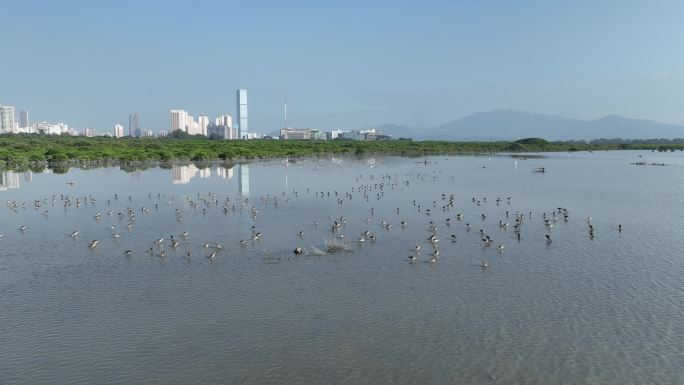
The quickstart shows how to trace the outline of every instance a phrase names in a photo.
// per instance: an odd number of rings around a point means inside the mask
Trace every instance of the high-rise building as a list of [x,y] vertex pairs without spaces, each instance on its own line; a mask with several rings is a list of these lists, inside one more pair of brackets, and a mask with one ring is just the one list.
[[228,127],[232,127],[233,123],[233,118],[229,115],[222,115],[216,118],[216,125],[219,125]]
[[139,120],[139,115],[135,112],[129,115],[129,135],[131,136],[140,137],[141,135]]
[[0,106],[0,133],[8,133],[15,132],[15,107],[11,106]]
[[209,117],[208,119],[208,117],[204,115],[200,115],[198,118],[198,122],[199,130],[201,135],[208,136]]
[[186,129],[186,132],[191,135],[196,135],[198,132],[198,125],[193,116],[188,114],[187,117],[185,125]]
[[34,131],[38,133],[42,133],[48,135],[59,135],[66,134],[70,132],[68,125],[63,123],[52,124],[45,122],[42,122],[34,124],[35,129]]
[[170,131],[172,132],[177,130],[186,131],[187,133],[187,125],[188,115],[187,111],[183,110],[170,110],[171,117],[170,126]]
[[207,136],[215,138],[228,139],[235,139],[234,131],[232,127],[232,117],[229,115],[222,115],[217,117],[216,117],[213,124],[209,124],[207,132]]
[[29,114],[28,110],[22,110],[20,114],[20,127],[24,128],[28,128],[30,126],[29,119]]
[[124,133],[124,129],[123,125],[119,124],[116,124],[114,127],[114,135],[116,138],[120,138],[123,137]]
[[247,139],[249,135],[248,118],[247,89],[237,89],[237,111],[238,133],[238,137],[241,139]]

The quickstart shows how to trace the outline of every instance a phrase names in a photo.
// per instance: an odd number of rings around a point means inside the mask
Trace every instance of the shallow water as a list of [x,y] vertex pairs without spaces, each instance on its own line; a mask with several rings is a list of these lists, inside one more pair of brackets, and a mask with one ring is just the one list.
[[[683,153],[603,152],[523,158],[504,156],[301,160],[294,162],[278,161],[202,169],[190,165],[128,173],[118,169],[70,170],[66,175],[3,173],[0,196],[7,203],[0,218],[0,384],[82,383],[369,384],[386,383],[409,384],[684,384],[684,271],[682,219],[684,215],[684,159]],[[353,250],[320,254],[333,239]],[[513,227],[517,211],[524,216],[519,242]],[[667,163],[664,167],[631,165],[639,160]],[[435,227],[440,242],[430,244],[431,222]],[[481,240],[480,229],[493,240],[488,247]],[[428,262],[435,247],[440,252],[436,263]],[[591,217],[595,238],[590,238],[587,217]],[[170,246],[170,235],[181,243],[175,249]],[[211,259],[216,243],[224,246]],[[555,226],[545,228],[544,214]],[[87,247],[94,238],[100,241],[96,248]],[[567,222],[558,208],[568,209]],[[342,225],[333,233],[334,219]],[[446,206],[454,193],[454,207]]]

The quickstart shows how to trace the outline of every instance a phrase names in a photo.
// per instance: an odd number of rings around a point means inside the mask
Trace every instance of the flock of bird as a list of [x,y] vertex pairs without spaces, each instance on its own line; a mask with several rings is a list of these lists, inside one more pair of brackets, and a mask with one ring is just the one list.
[[[409,189],[417,184],[438,180],[441,172],[417,171],[403,175],[386,173],[378,175],[368,174],[356,176],[351,187],[346,190],[314,191],[310,188],[296,189],[260,196],[256,199],[240,196],[219,197],[218,193],[184,195],[179,199],[174,193],[158,193],[140,197],[112,195],[101,202],[92,194],[59,194],[31,202],[7,201],[7,206],[11,213],[18,215],[33,211],[47,217],[60,207],[66,212],[74,210],[80,215],[88,215],[96,225],[91,226],[85,218],[75,222],[84,227],[65,234],[76,241],[86,234],[99,233],[99,238],[88,237],[87,249],[97,250],[107,238],[119,241],[135,231],[141,215],[147,220],[164,222],[153,228],[165,227],[179,230],[176,235],[144,234],[149,240],[148,245],[132,244],[122,252],[127,256],[144,253],[161,258],[166,258],[172,255],[182,255],[190,260],[196,254],[212,260],[234,248],[242,248],[258,243],[262,238],[279,239],[279,247],[289,238],[293,247],[279,251],[297,256],[318,253],[320,249],[305,245],[306,226],[314,227],[313,234],[320,241],[323,237],[328,252],[359,250],[364,243],[376,243],[383,236],[379,231],[392,231],[395,222],[400,231],[404,231],[410,226],[426,226],[424,238],[413,240],[407,260],[410,264],[420,261],[436,265],[442,255],[440,245],[443,229],[448,230],[445,238],[449,244],[456,244],[465,239],[478,239],[484,250],[494,249],[499,254],[504,253],[506,241],[522,242],[524,228],[535,226],[540,215],[529,211],[512,211],[513,197],[497,197],[490,201],[485,197],[471,197],[457,203],[456,193],[445,192],[435,196],[407,200],[404,207],[390,207],[382,201],[393,192]],[[222,213],[225,217],[241,218],[237,223],[225,223],[226,230],[248,223],[241,233],[248,235],[231,243],[202,240],[199,247],[191,247],[190,237],[195,241],[209,230],[192,225],[195,235],[183,229],[187,215],[195,221],[215,213]],[[552,245],[554,228],[559,221],[568,222],[571,213],[567,208],[557,207],[541,214],[543,227],[524,231],[548,246]],[[311,214],[292,209],[288,222],[277,227],[277,231],[263,236],[262,228],[271,227],[269,213],[274,210],[288,210],[287,205],[307,199],[314,201],[307,203]],[[368,216],[353,219],[329,213],[366,212]],[[596,230],[590,217],[586,219],[590,239],[596,238]],[[29,237],[30,229],[27,224],[21,224],[18,228],[19,233]],[[477,265],[483,269],[491,268],[491,262],[485,259]],[[402,238],[404,242],[411,243],[409,238],[417,233],[415,229]],[[358,227],[365,227],[357,237],[349,233]],[[108,226],[108,237],[102,238],[104,232],[95,230]],[[326,200],[328,204],[322,205],[314,200]],[[326,216],[321,211],[321,207],[329,211]],[[174,224],[168,224],[171,213]],[[618,224],[618,231],[622,232],[622,225]],[[499,209],[490,210],[492,204]],[[67,182],[72,189],[75,183]]]

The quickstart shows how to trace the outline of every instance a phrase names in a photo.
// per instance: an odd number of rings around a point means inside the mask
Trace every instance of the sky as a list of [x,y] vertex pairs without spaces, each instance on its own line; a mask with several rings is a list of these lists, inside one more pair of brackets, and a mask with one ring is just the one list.
[[684,125],[684,2],[679,0],[527,1],[459,0],[383,1],[201,1],[0,0],[2,46],[0,104],[29,110],[32,121],[64,122],[77,129],[92,128],[111,131],[117,122],[127,127],[129,113],[138,112],[143,128],[169,129],[170,109],[184,109],[194,116],[229,114],[235,116],[235,89],[248,88],[250,131],[273,132],[283,127],[283,92],[287,90],[289,127],[350,130],[390,123],[421,127],[441,124],[477,112],[499,109],[514,109],[588,119],[614,114]]

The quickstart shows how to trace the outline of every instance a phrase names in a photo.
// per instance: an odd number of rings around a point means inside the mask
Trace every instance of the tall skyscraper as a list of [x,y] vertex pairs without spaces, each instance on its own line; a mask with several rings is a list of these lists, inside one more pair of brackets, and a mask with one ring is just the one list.
[[237,89],[237,119],[239,126],[238,137],[241,139],[246,139],[249,135],[248,118],[247,89]]
[[140,137],[141,133],[138,114],[134,112],[129,117],[129,135],[131,136]]
[[20,127],[25,128],[29,127],[30,124],[29,119],[29,114],[28,110],[22,110],[20,114]]
[[0,106],[0,133],[9,133],[15,131],[15,107],[11,106]]

